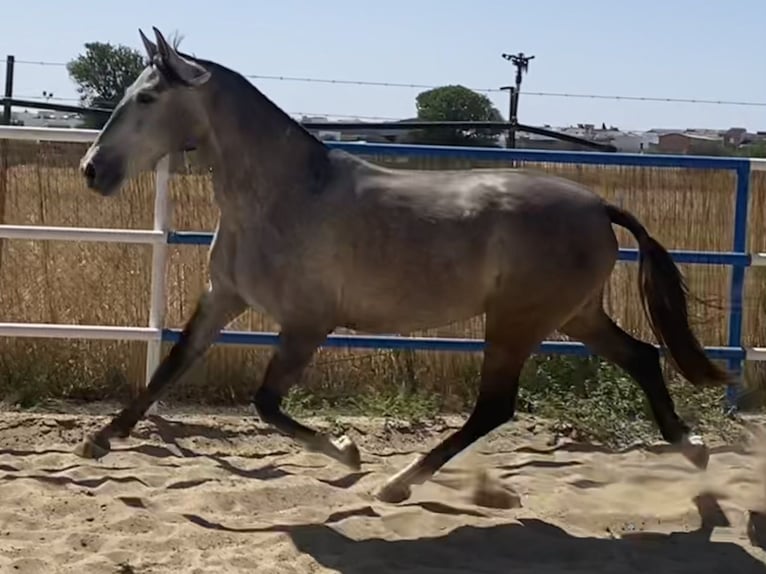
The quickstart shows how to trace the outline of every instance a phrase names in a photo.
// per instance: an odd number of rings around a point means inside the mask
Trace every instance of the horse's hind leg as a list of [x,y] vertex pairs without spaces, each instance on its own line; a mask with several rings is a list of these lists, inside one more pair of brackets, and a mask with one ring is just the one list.
[[518,390],[520,372],[526,359],[538,341],[534,341],[526,334],[523,342],[501,331],[502,326],[496,324],[493,316],[487,314],[488,325],[478,398],[470,417],[459,430],[449,436],[429,452],[392,476],[377,493],[379,500],[395,503],[409,498],[411,485],[425,482],[453,457],[476,441],[512,418],[514,414]]
[[358,449],[351,439],[345,436],[335,440],[298,422],[282,411],[282,402],[289,389],[298,382],[318,347],[330,331],[306,330],[285,328],[280,335],[280,344],[268,363],[262,383],[253,398],[253,403],[261,419],[281,432],[302,443],[310,450],[323,453],[355,470],[360,468],[360,455]]
[[596,354],[622,368],[639,384],[647,398],[655,420],[664,439],[669,443],[680,446],[684,455],[699,468],[704,468],[707,464],[709,456],[707,449],[700,437],[691,434],[688,426],[678,415],[662,374],[659,353],[654,346],[634,338],[615,324],[602,308],[602,293],[591,299],[579,313],[558,330],[563,333],[584,343]]

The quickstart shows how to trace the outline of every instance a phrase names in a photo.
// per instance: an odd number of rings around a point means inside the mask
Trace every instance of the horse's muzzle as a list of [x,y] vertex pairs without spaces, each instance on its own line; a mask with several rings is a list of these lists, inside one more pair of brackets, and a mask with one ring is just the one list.
[[123,179],[123,172],[118,162],[110,161],[98,154],[90,154],[82,159],[80,166],[80,171],[84,178],[89,189],[96,191],[102,195],[107,196],[111,195],[117,191]]
[[88,187],[92,189],[94,186],[96,178],[96,168],[92,160],[84,163],[81,167],[81,171],[86,180]]

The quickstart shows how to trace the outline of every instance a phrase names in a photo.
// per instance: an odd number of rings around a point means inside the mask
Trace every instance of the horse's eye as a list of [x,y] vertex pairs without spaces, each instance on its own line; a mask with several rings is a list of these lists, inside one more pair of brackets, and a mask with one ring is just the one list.
[[156,98],[152,95],[145,92],[141,92],[136,95],[136,101],[140,104],[150,104],[154,102]]

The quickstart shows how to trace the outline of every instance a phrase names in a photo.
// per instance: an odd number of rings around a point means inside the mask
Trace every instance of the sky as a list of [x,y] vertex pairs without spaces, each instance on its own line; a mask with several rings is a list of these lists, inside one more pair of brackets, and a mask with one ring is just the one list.
[[[500,54],[521,52],[535,56],[523,81],[518,120],[526,124],[562,126],[586,123],[613,125],[621,129],[746,127],[750,130],[766,130],[766,36],[763,32],[766,12],[765,0],[645,0],[641,2],[606,0],[365,0],[249,0],[200,0],[56,1],[5,2],[0,27],[0,58],[12,53],[20,61],[62,63],[75,58],[89,41],[103,41],[143,49],[138,33],[140,27],[150,36],[153,25],[167,35],[182,33],[184,51],[222,64],[243,74],[427,85],[461,84],[472,89],[495,89],[513,82],[515,68]],[[345,85],[252,78],[252,82],[287,113],[398,119],[415,117],[415,97],[425,88]],[[16,64],[14,96],[40,97],[43,91],[53,92],[55,99],[77,99],[76,88],[61,65]],[[762,104],[746,105],[636,101],[539,95],[535,93],[721,100]],[[508,93],[492,92],[486,94],[507,119]]]

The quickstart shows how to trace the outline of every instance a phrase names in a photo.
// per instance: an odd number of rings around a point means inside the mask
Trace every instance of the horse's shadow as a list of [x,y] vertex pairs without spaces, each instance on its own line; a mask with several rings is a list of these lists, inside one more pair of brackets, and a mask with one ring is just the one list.
[[[364,505],[330,514],[323,523],[297,525],[273,524],[249,527],[234,527],[210,521],[198,515],[182,515],[198,527],[223,532],[248,533],[279,532],[288,535],[298,551],[313,557],[320,565],[343,574],[371,574],[404,571],[414,573],[448,572],[493,573],[624,572],[640,573],[645,571],[699,574],[729,571],[745,574],[766,572],[766,564],[736,543],[710,540],[715,527],[729,525],[714,497],[702,495],[694,499],[702,520],[697,531],[664,533],[639,532],[624,534],[618,538],[575,537],[557,526],[539,519],[526,518],[514,523],[482,527],[471,525],[459,527],[442,536],[395,540],[377,538],[354,540],[332,527],[345,519],[383,518],[372,506]],[[751,524],[750,541],[754,550],[762,554],[766,544],[753,535],[752,528],[766,529],[766,516],[754,512],[756,524]]]
[[568,572],[640,572],[646,571],[701,574],[728,571],[744,574],[766,572],[765,565],[736,544],[710,542],[705,532],[679,533],[649,538],[604,539],[573,536],[553,525],[540,520],[528,520],[520,524],[509,524],[490,527],[462,526],[441,537],[391,541],[376,539],[355,541],[325,525],[310,525],[291,528],[289,534],[297,549],[310,555],[322,565],[344,574],[369,574],[401,571],[414,572],[468,572],[478,574]]
[[[168,447],[172,447],[180,455],[187,458],[198,457],[204,457],[216,463],[219,467],[233,475],[241,477],[262,480],[276,479],[292,475],[277,464],[271,463],[259,468],[245,470],[226,460],[222,454],[202,454],[179,443],[179,439],[197,436],[208,436],[204,426],[198,425],[190,427],[184,423],[177,423],[156,415],[150,415],[146,418],[151,421],[158,436],[167,447],[146,445],[125,448],[153,456],[162,457],[175,455]],[[346,474],[336,479],[316,479],[332,486],[343,488],[349,488],[370,472],[360,471]],[[286,455],[288,451],[279,451],[256,455],[249,455],[245,458],[258,459]]]
[[[574,536],[554,525],[538,519],[523,519],[518,523],[482,527],[476,526],[459,527],[442,536],[399,540],[372,539],[360,540],[351,539],[327,524],[287,525],[248,529],[232,529],[208,522],[198,517],[186,516],[200,527],[218,530],[246,532],[283,532],[289,536],[297,550],[311,556],[322,566],[342,574],[372,574],[404,571],[413,573],[460,572],[483,574],[576,572],[580,573],[603,572],[618,573],[647,571],[698,574],[717,574],[728,571],[745,574],[766,572],[766,565],[737,544],[710,541],[710,531],[705,528],[692,532],[664,534],[638,534],[617,539]],[[355,513],[361,516],[375,516],[368,511]]]

